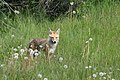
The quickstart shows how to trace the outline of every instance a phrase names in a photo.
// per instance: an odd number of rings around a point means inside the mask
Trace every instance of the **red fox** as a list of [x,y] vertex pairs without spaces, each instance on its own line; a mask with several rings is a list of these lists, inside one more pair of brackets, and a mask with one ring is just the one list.
[[52,31],[50,28],[49,33],[49,35],[47,39],[39,38],[32,39],[29,44],[29,45],[28,49],[30,50],[28,50],[31,56],[31,57],[35,57],[35,52],[36,50],[40,51],[42,51],[40,50],[45,51],[46,58],[49,60],[50,63],[50,60],[52,57],[56,49],[57,45],[59,41],[59,39],[60,29],[56,30],[58,31]]

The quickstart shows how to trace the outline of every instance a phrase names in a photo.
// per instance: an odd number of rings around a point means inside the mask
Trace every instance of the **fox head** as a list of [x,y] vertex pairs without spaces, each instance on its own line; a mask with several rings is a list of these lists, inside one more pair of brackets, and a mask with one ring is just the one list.
[[58,31],[52,31],[50,28],[49,33],[49,41],[54,44],[59,42],[59,39],[60,29],[56,30]]

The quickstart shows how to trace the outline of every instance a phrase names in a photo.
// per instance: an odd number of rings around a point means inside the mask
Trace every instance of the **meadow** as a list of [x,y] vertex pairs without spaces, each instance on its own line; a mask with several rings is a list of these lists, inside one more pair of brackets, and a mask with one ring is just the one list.
[[[1,14],[0,19],[0,28],[1,26],[0,33],[0,80],[119,80],[120,78],[120,44],[120,4],[118,3],[114,3],[112,4],[102,4],[95,6],[90,5],[90,9],[86,8],[84,13],[79,17],[74,16],[77,14],[80,14],[80,12],[76,13],[72,18],[71,16],[65,17],[61,17],[57,19],[54,21],[50,21],[44,18],[41,18],[35,17],[31,14],[27,13],[26,15],[21,14],[15,14],[14,19],[7,16],[3,14]],[[50,27],[53,30],[58,30],[56,29],[60,28],[60,41],[57,47],[57,49],[53,58],[50,64],[48,62],[45,58],[44,56],[44,52],[40,53],[37,58],[32,61],[30,66],[27,66],[28,62],[28,58],[26,54],[24,51],[28,46],[29,41],[33,38],[37,38],[40,37],[44,38],[48,38],[48,33]],[[19,57],[14,57],[15,53]],[[80,10],[79,8],[78,11]]]

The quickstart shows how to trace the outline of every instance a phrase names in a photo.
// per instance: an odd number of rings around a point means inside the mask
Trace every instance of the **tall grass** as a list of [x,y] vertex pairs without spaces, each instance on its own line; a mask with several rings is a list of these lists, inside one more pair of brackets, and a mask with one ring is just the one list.
[[[0,65],[1,63],[0,72],[0,79],[5,80],[43,80],[44,78],[48,78],[48,80],[101,80],[105,79],[110,80],[119,80],[120,78],[120,66],[119,62],[120,58],[119,52],[120,48],[119,49],[120,37],[119,39],[120,31],[120,7],[119,3],[115,3],[110,5],[106,3],[106,4],[99,5],[95,7],[91,5],[91,9],[90,10],[86,9],[88,13],[83,13],[83,16],[79,19],[75,17],[70,18],[68,17],[56,20],[57,21],[51,22],[45,19],[40,20],[36,18],[31,15],[21,15],[23,14],[15,15],[15,19],[7,18],[7,16],[1,16],[1,28],[5,26],[7,27],[3,29],[7,32],[0,31],[1,34],[0,39]],[[20,49],[22,49],[28,46],[29,41],[33,38],[39,37],[46,38],[48,37],[48,29],[50,28],[56,31],[59,27],[61,29],[60,34],[60,40],[59,44],[55,53],[55,57],[53,59],[52,57],[51,65],[50,63],[49,65],[44,56],[44,55],[43,51],[42,54],[38,56],[38,58],[33,61],[32,62],[30,66],[27,66],[28,61],[23,58],[27,56],[25,54],[24,57],[20,57],[16,60],[12,58],[12,55],[17,52],[18,53],[20,54]],[[63,62],[59,62],[59,57],[63,58]],[[42,74],[42,78],[39,78],[38,74]],[[14,48],[18,48],[16,52],[13,50]],[[8,28],[9,30],[6,29]],[[19,46],[20,48],[17,47]]]

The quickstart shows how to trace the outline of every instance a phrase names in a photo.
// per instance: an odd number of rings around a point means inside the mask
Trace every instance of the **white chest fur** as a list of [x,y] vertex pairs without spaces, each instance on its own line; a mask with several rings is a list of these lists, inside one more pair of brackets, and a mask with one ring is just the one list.
[[50,53],[54,53],[57,45],[55,44],[51,46],[51,49],[50,47],[48,52]]

